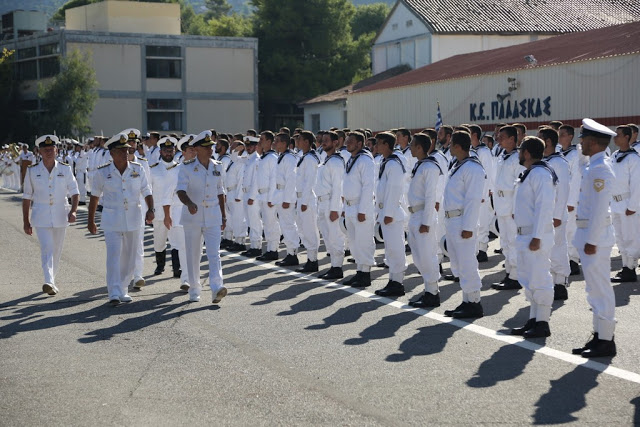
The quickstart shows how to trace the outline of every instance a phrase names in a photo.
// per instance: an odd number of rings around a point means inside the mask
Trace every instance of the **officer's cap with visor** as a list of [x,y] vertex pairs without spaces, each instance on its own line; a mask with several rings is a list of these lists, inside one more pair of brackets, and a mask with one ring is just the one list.
[[209,130],[205,130],[199,134],[191,141],[190,146],[196,147],[200,146],[205,147],[209,147],[215,144],[211,137],[212,137],[212,132]]
[[598,138],[610,139],[611,136],[616,136],[616,132],[612,131],[607,127],[589,118],[582,119],[582,126],[580,136],[580,138],[591,136]]
[[194,134],[189,134],[184,136],[179,140],[177,144],[177,148],[181,151],[184,151],[187,147],[191,145],[191,141],[197,136]]
[[141,133],[140,130],[133,128],[129,128],[119,132],[127,135],[128,140],[132,141],[136,141],[139,142]]
[[257,144],[259,142],[259,138],[258,137],[246,136],[244,137],[244,141],[246,144],[253,145]]
[[35,146],[39,148],[42,148],[50,146],[55,146],[60,145],[60,141],[58,137],[55,135],[44,135],[38,138],[37,138],[35,142]]
[[165,136],[159,140],[158,145],[161,149],[164,148],[174,148],[177,146],[178,142],[176,138],[169,136]]
[[111,150],[121,148],[130,148],[130,145],[128,143],[128,135],[125,133],[118,133],[109,139],[105,144],[105,148]]

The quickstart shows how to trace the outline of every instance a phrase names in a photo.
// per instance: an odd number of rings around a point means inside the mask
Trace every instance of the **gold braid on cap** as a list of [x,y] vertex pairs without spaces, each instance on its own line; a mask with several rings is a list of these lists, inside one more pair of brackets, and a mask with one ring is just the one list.
[[123,135],[121,135],[119,141],[121,143],[125,143],[127,142],[127,138]]
[[46,146],[47,145],[52,145],[53,143],[52,139],[48,136],[47,136],[44,142]]
[[209,142],[211,141],[211,137],[208,135],[206,135],[204,139],[204,142]]
[[128,135],[129,139],[134,140],[132,139],[136,139],[136,133],[132,131],[130,131]]

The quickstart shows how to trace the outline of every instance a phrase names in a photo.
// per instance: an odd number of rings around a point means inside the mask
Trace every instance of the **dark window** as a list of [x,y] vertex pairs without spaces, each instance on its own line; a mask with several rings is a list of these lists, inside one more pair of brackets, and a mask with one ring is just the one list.
[[60,67],[58,57],[51,58],[39,59],[40,74],[40,78],[52,77],[58,74],[60,70]]
[[182,131],[182,99],[147,99],[147,128],[160,131]]
[[17,80],[37,80],[37,64],[36,60],[30,60],[32,61],[17,62],[16,66]]
[[17,58],[18,60],[22,59],[31,58],[36,56],[36,50],[35,46],[30,48],[18,49],[17,52]]
[[313,114],[311,115],[312,127],[312,131],[313,133],[317,133],[320,129],[320,114]]
[[40,46],[40,56],[43,56],[57,54],[60,52],[59,46],[56,42],[52,44],[44,45]]
[[147,74],[147,78],[181,78],[181,60],[153,59],[146,59]]
[[146,46],[146,57],[181,57],[181,48],[173,46]]
[[182,103],[181,99],[147,99],[147,110],[182,110]]

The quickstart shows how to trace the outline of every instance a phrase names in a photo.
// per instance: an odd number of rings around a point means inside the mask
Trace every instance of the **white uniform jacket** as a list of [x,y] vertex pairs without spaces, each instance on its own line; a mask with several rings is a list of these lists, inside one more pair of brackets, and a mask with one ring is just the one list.
[[298,159],[293,153],[288,150],[280,154],[277,159],[275,169],[275,190],[273,194],[273,198],[268,200],[270,202],[274,205],[278,205],[282,203],[296,204],[296,167]]
[[406,218],[406,214],[401,205],[401,201],[403,200],[406,170],[401,158],[395,153],[384,159],[380,167],[375,195],[376,211],[379,223],[383,221],[384,217],[391,217],[395,221],[402,221]]
[[33,202],[31,217],[31,227],[63,227],[68,226],[68,214],[70,207],[67,199],[67,195],[71,196],[79,194],[77,183],[69,165],[55,161],[51,174],[41,162],[32,165],[28,168],[25,176],[23,198]]
[[338,153],[334,153],[326,159],[318,168],[318,174],[315,187],[315,193],[318,199],[318,205],[321,207],[328,206],[329,211],[342,212],[342,195],[343,183],[345,172],[345,163],[342,156]]
[[344,211],[346,216],[357,216],[358,212],[372,217],[374,212],[374,185],[376,177],[374,173],[375,168],[373,158],[368,151],[361,150],[354,156],[350,158],[346,165],[346,171],[343,183]]
[[456,162],[449,172],[449,176],[444,193],[443,207],[445,211],[445,217],[449,211],[454,215],[461,212],[462,222],[462,230],[476,232],[482,199],[484,198],[483,193],[485,186],[486,175],[483,167],[478,159],[474,157],[468,157],[461,162]]
[[629,151],[621,152],[619,150],[614,153],[611,160],[611,164],[615,177],[612,193],[611,212],[618,214],[625,214],[627,209],[636,213],[640,208],[640,156],[632,147]]
[[[274,195],[276,188],[276,172],[275,168],[278,158],[277,154],[272,149],[262,154],[257,164],[257,167],[255,179],[256,184],[255,188],[257,200],[265,202],[271,201],[274,199]],[[249,198],[256,200],[253,196]]]
[[320,160],[317,154],[312,149],[306,153],[298,160],[296,172],[296,194],[299,204],[310,206],[316,199],[316,193],[313,191],[316,183]]
[[553,218],[561,220],[563,224],[567,222],[568,217],[567,202],[569,196],[570,186],[570,167],[568,162],[561,153],[554,153],[544,159],[553,169],[557,175],[558,181],[556,187],[556,194],[553,214]]
[[439,165],[438,160],[434,157],[430,156],[420,161],[419,159],[412,170],[408,194],[408,205],[410,212],[413,210],[412,218],[417,214],[421,220],[419,224],[432,227],[437,224],[437,213],[435,209],[435,203],[438,202],[437,196],[439,183],[443,174],[442,170]]
[[553,232],[553,212],[555,201],[555,186],[558,180],[553,169],[543,161],[534,163],[532,167],[521,174],[518,180],[515,200],[514,219],[517,227],[523,231],[519,234],[531,235],[534,238],[542,239],[546,235]]
[[495,211],[497,216],[511,216],[514,211],[514,205],[516,186],[516,182],[519,176],[525,169],[524,167],[519,164],[519,152],[515,149],[509,153],[504,152],[497,158],[497,162],[495,184],[495,189],[493,193],[493,199]]
[[194,226],[206,228],[218,226],[222,226],[222,216],[219,203],[218,196],[225,194],[223,179],[223,167],[221,163],[209,158],[208,168],[205,168],[196,157],[190,161],[184,162],[179,169],[178,180],[176,191],[185,191],[190,200],[197,205],[198,209],[195,215],[190,214],[186,205],[184,205],[181,217],[181,224],[184,226]]

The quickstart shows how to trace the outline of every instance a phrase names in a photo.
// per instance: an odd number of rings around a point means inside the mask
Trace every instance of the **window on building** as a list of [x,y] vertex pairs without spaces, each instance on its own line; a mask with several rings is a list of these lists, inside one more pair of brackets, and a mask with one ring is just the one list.
[[40,56],[55,55],[60,53],[60,48],[58,43],[52,43],[54,44],[49,44],[40,46]]
[[315,134],[316,133],[320,130],[320,114],[312,114],[311,117],[312,132]]
[[37,80],[37,60],[31,60],[29,61],[16,62],[16,78],[21,81],[26,80]]
[[348,124],[347,118],[348,120],[347,111],[348,110],[344,110],[343,113],[343,127],[346,128],[348,127],[347,122]]
[[36,56],[36,48],[34,47],[29,47],[31,48],[18,49],[16,55],[18,60],[24,59],[31,58]]
[[395,23],[393,24],[392,25],[392,30],[397,30],[398,26],[398,25],[399,24]]
[[183,112],[181,99],[147,99],[147,128],[150,129],[160,131],[182,131],[182,118]]
[[411,27],[413,25],[413,21],[411,20],[407,20],[406,23],[406,27]]
[[52,57],[50,58],[46,58],[38,60],[40,71],[40,78],[45,78],[52,77],[58,74],[60,70],[60,66],[58,57]]
[[180,79],[181,77],[182,65],[181,48],[174,46],[146,46],[146,60],[147,78],[173,78]]

